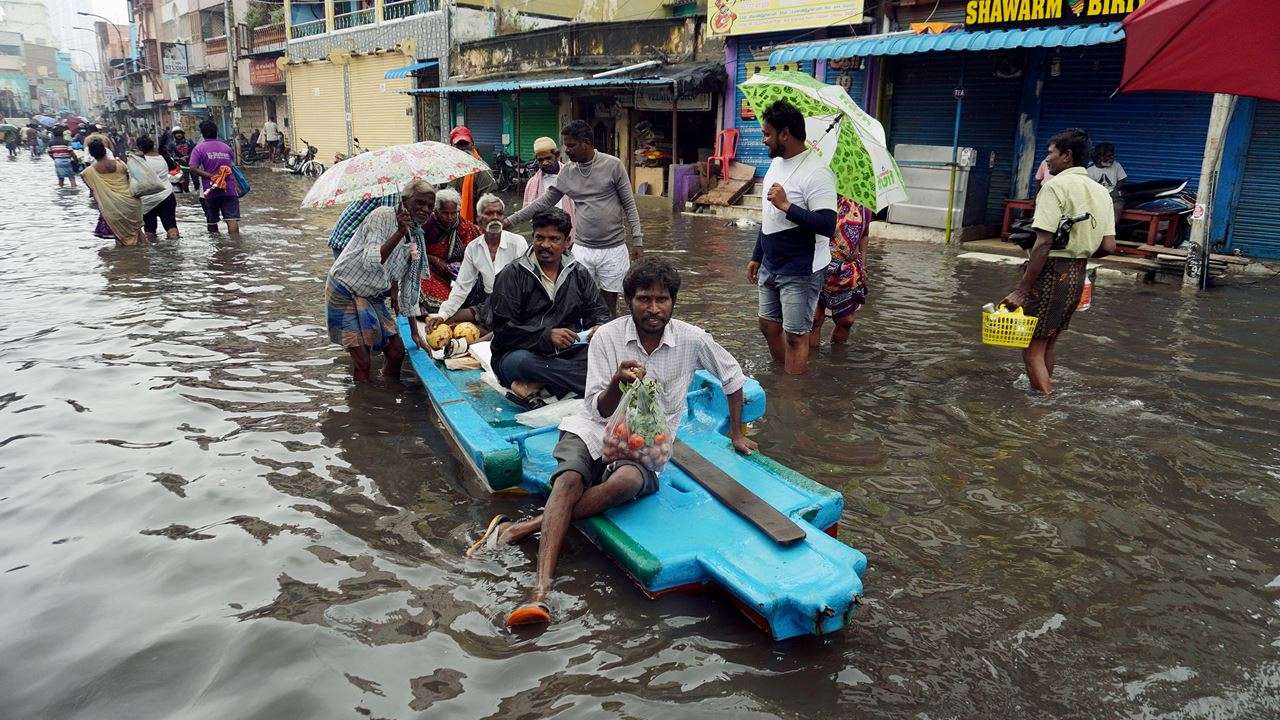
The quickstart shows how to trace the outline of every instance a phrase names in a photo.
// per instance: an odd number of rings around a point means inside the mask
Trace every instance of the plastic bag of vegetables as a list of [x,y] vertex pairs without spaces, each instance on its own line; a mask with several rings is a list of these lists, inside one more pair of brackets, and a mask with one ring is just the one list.
[[602,455],[605,462],[610,463],[622,460],[634,460],[656,474],[660,473],[672,455],[674,438],[671,436],[660,400],[661,386],[652,378],[646,378],[625,388],[623,397],[607,424]]

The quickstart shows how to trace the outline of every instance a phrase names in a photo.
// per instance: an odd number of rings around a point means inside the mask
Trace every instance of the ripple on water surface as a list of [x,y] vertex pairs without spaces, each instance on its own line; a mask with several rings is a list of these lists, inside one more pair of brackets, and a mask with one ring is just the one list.
[[474,495],[418,389],[354,388],[322,325],[322,279],[330,258],[321,238],[335,214],[297,214],[304,185],[295,178],[258,172],[240,240],[206,235],[191,199],[180,202],[182,240],[120,250],[95,239],[85,191],[57,190],[48,161],[0,163],[0,203],[0,444],[0,683],[7,718],[622,717],[1272,717],[1280,715],[1276,615],[1280,506],[1275,418],[1280,390],[1274,360],[1280,302],[1271,286],[1225,289],[1199,299],[1107,277],[1061,344],[1059,394],[1049,401],[1028,397],[1014,355],[976,344],[976,308],[1008,289],[1013,269],[966,262],[935,246],[873,244],[868,253],[873,291],[847,349],[823,349],[806,379],[774,375],[756,334],[752,291],[741,281],[754,232],[645,205],[648,244],[688,272],[678,312],[711,330],[767,387],[770,413],[753,431],[766,452],[845,494],[840,536],[869,555],[868,605],[848,630],[833,637],[769,643],[719,595],[644,600],[588,543],[571,538],[551,602],[561,621],[542,634],[508,633],[497,622],[533,578],[532,549],[518,548],[478,562],[459,559],[474,527],[496,512],[528,513],[533,502]]

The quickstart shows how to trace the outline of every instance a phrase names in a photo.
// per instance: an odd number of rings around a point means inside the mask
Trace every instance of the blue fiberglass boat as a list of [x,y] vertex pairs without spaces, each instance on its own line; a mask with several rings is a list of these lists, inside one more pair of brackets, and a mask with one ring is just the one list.
[[[843,506],[842,495],[759,454],[737,455],[726,436],[727,401],[717,380],[701,370],[690,384],[687,415],[680,428],[680,441],[793,522],[801,530],[790,544],[781,544],[722,502],[673,461],[663,471],[658,492],[574,525],[621,567],[650,598],[677,591],[722,587],[749,618],[777,639],[836,632],[850,620],[859,605],[866,555],[834,539]],[[555,463],[552,452],[558,437],[556,425],[530,429],[514,420],[519,410],[483,380],[481,370],[449,371],[412,343],[406,318],[399,317],[399,329],[412,363],[445,427],[466,460],[492,491],[546,494]],[[756,420],[764,413],[765,395],[757,382],[749,379],[744,391],[743,422]]]

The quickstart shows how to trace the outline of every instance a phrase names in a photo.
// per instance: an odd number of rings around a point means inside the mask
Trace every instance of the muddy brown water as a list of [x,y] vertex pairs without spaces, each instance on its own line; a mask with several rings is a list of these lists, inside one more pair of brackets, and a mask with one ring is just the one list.
[[471,531],[495,512],[532,512],[533,500],[493,499],[471,491],[420,389],[353,388],[341,350],[328,344],[321,314],[326,232],[335,214],[296,210],[306,184],[298,178],[255,173],[241,241],[208,236],[190,199],[181,205],[182,239],[145,248],[116,248],[95,238],[85,192],[56,189],[51,162],[0,163],[0,716],[6,718],[181,718],[900,717],[1263,718],[1280,716],[1280,462],[1279,283],[1221,289],[1190,301],[1173,289],[1105,279],[1060,350],[1059,394],[1047,401],[1028,396],[1014,355],[977,343],[976,309],[1009,287],[1012,269],[960,260],[948,248],[876,243],[869,252],[873,292],[846,350],[822,350],[807,378],[776,376],[754,329],[753,293],[741,278],[755,232],[645,206],[649,251],[669,254],[686,272],[678,314],[711,330],[767,388],[769,413],[752,431],[765,452],[842,492],[847,502],[839,536],[870,556],[866,606],[847,631],[774,644],[716,595],[645,600],[597,550],[575,536],[568,544],[552,603],[559,621],[544,633],[511,634],[498,621],[533,577],[531,547],[480,562],[459,559]]

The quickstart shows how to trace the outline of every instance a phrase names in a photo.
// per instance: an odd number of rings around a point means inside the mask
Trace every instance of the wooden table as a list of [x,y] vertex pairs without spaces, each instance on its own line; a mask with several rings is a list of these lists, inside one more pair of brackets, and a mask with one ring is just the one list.
[[[1154,212],[1139,210],[1124,210],[1119,219],[1142,222],[1147,224],[1146,244],[1155,245],[1157,237],[1161,237],[1164,246],[1172,248],[1176,245],[1181,233],[1182,215],[1176,212]],[[1035,206],[1034,199],[1010,199],[1005,201],[1001,234],[1001,239],[1008,241],[1014,212],[1033,211]],[[1161,235],[1161,225],[1166,225]]]

